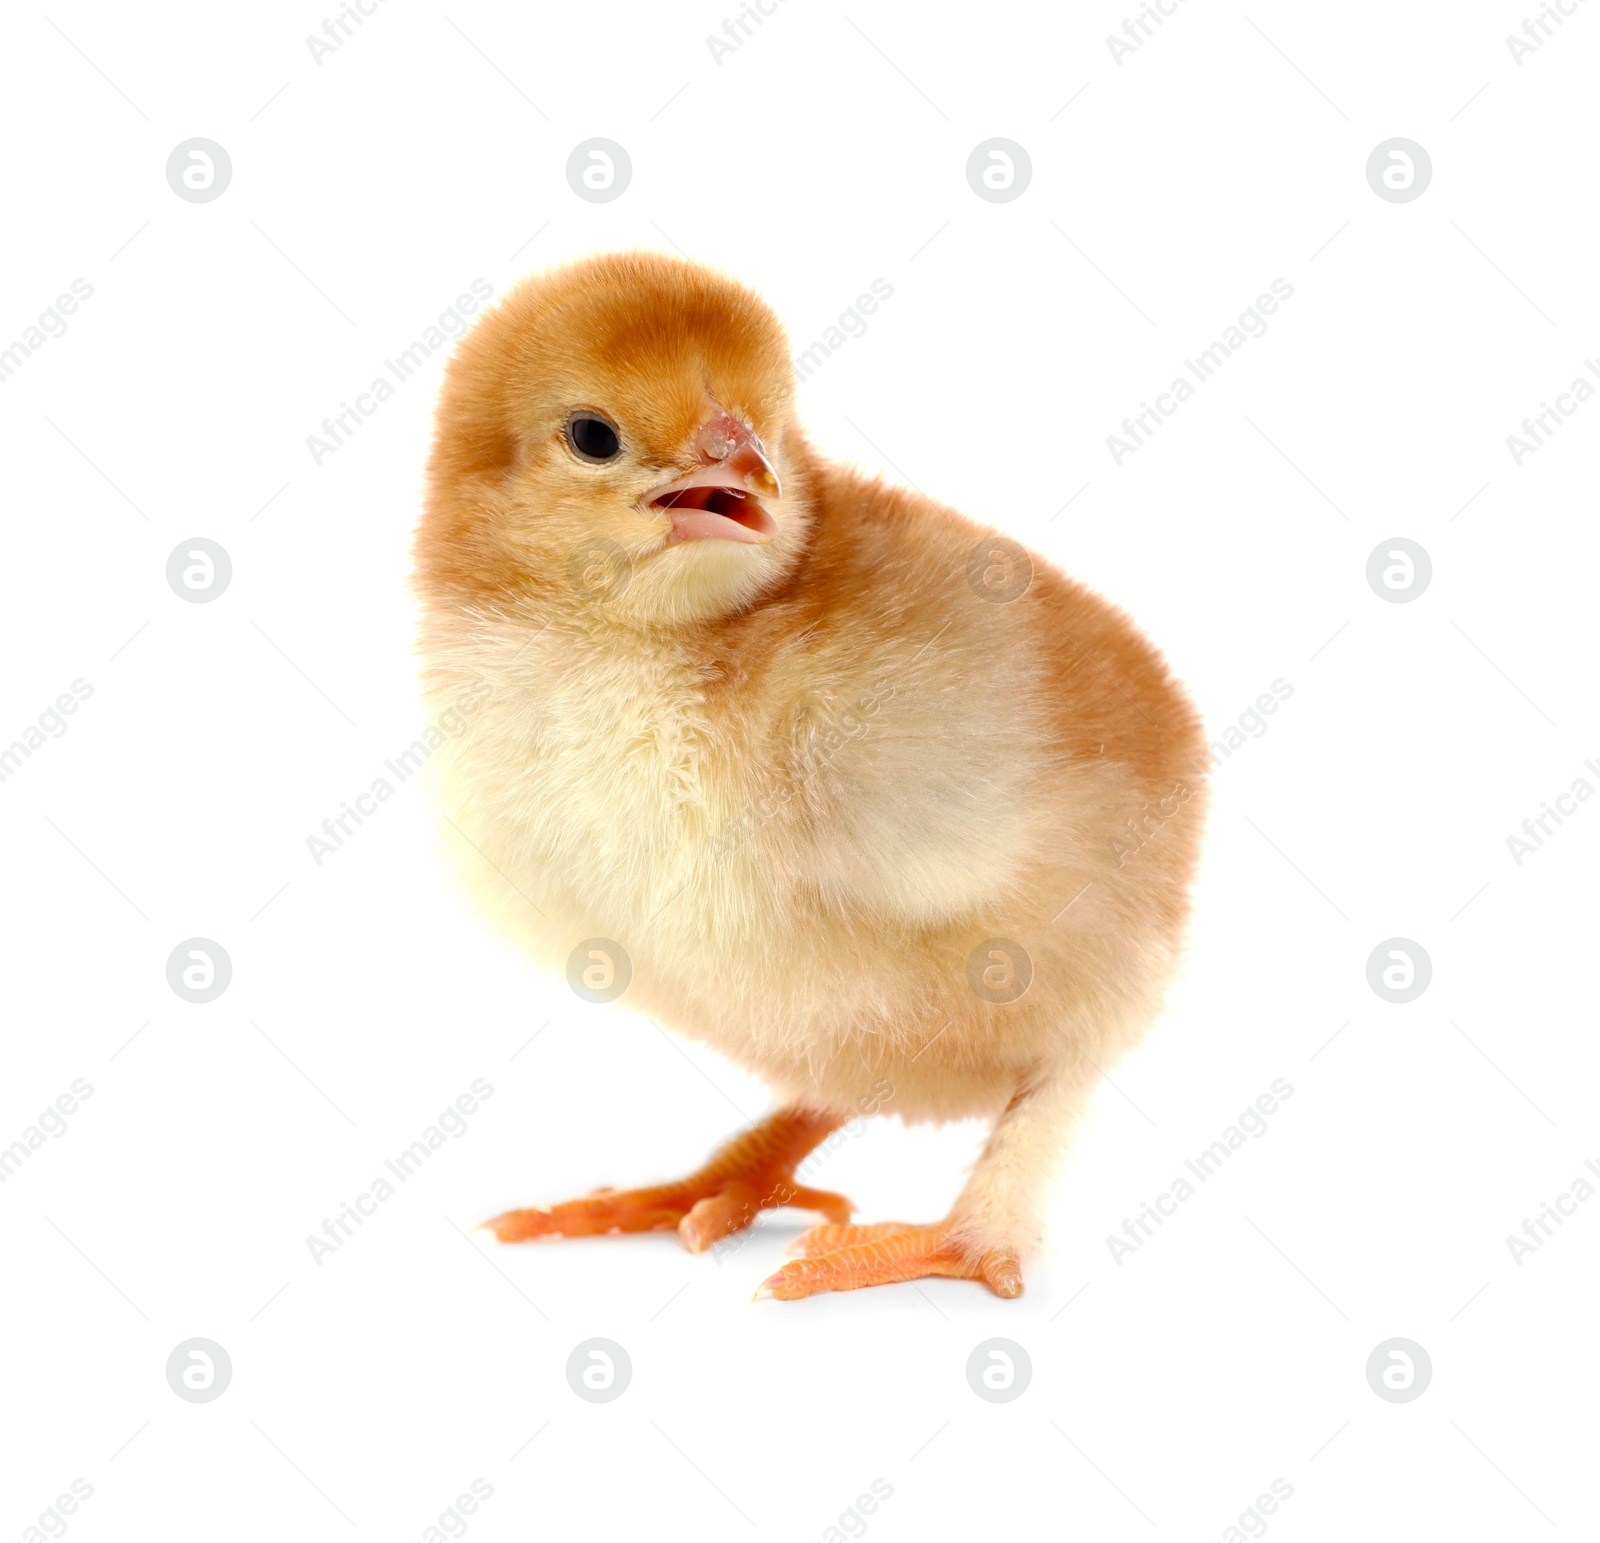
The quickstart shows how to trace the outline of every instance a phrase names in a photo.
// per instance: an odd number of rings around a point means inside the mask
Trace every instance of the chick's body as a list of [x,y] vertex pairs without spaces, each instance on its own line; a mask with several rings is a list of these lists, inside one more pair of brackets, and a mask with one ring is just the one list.
[[[995,1131],[951,1217],[934,1229],[826,1228],[774,1282],[780,1296],[930,1273],[977,1275],[1008,1296],[1021,1288],[1017,1260],[1036,1244],[1044,1189],[1093,1077],[1150,1023],[1177,958],[1201,824],[1203,743],[1196,716],[1155,652],[1116,609],[1002,538],[915,494],[868,481],[818,458],[794,421],[783,334],[753,295],[706,271],[654,257],[584,263],[523,287],[467,338],[447,381],[418,556],[428,691],[441,708],[470,695],[474,714],[438,754],[447,814],[463,836],[463,868],[502,926],[558,970],[581,942],[614,943],[632,967],[625,1003],[709,1044],[769,1082],[780,1100],[759,1156],[730,1156],[735,1168],[631,1213],[608,1201],[513,1215],[502,1237],[678,1224],[692,1247],[749,1220],[822,1133],[868,1108],[914,1120],[994,1116]],[[762,540],[673,537],[716,521],[648,497],[658,483],[733,474],[704,448],[708,420],[746,430],[782,494],[762,497]],[[618,429],[617,464],[587,462],[572,451],[570,414],[592,408]],[[757,527],[738,491],[721,500],[748,531]],[[838,1223],[849,1203],[827,1195],[812,1202]]]

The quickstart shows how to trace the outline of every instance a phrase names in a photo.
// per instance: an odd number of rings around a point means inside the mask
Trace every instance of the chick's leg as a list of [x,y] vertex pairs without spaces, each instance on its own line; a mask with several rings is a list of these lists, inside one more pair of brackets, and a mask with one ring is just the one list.
[[1085,1085],[1081,1076],[1063,1074],[1025,1079],[1001,1115],[950,1217],[931,1226],[891,1222],[860,1226],[826,1225],[808,1230],[790,1249],[798,1256],[761,1284],[756,1296],[792,1301],[816,1294],[939,1276],[979,1280],[1001,1297],[1017,1297],[1022,1291],[1021,1257],[1037,1243],[1038,1210],[1075,1103]]
[[503,1243],[545,1237],[570,1237],[676,1228],[689,1250],[700,1253],[722,1237],[748,1226],[762,1209],[790,1206],[819,1212],[834,1222],[846,1222],[854,1208],[844,1196],[796,1184],[793,1173],[800,1160],[843,1122],[839,1118],[799,1108],[784,1108],[724,1144],[705,1165],[681,1181],[635,1190],[606,1190],[544,1210],[526,1208],[505,1213],[484,1223]]

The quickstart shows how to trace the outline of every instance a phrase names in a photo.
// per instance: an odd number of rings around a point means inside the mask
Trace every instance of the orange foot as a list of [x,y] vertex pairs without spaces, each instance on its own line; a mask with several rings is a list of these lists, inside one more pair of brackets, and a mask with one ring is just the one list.
[[761,1210],[789,1206],[817,1211],[833,1222],[847,1222],[854,1206],[844,1196],[794,1183],[794,1169],[801,1159],[841,1122],[828,1117],[798,1110],[782,1110],[723,1146],[704,1167],[678,1182],[635,1190],[600,1189],[589,1196],[545,1209],[518,1209],[483,1222],[503,1242],[677,1229],[690,1252],[702,1252],[720,1239],[750,1225]]
[[1022,1293],[1020,1263],[1014,1250],[1002,1248],[979,1253],[957,1240],[948,1222],[926,1227],[892,1222],[869,1225],[826,1225],[813,1228],[796,1240],[789,1251],[798,1256],[762,1283],[755,1296],[794,1300],[825,1292],[849,1290],[936,1276],[980,1280],[1000,1297],[1013,1298]]

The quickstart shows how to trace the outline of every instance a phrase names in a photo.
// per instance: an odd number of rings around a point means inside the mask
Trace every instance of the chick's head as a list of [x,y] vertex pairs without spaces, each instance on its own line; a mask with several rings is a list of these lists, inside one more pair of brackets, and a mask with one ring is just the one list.
[[782,579],[803,552],[812,518],[804,495],[803,445],[793,422],[793,378],[784,332],[764,302],[744,287],[696,264],[632,252],[588,259],[527,280],[482,317],[451,360],[439,403],[427,509],[417,540],[418,574],[424,590],[465,604],[503,609],[525,600],[639,627],[692,623],[735,612]]

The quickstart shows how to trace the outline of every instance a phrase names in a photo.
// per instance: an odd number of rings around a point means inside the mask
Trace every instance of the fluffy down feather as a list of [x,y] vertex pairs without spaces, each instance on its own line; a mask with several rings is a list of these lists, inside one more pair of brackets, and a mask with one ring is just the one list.
[[[996,1116],[997,1128],[949,1222],[963,1248],[1025,1252],[1036,1244],[1043,1192],[1085,1091],[1156,1015],[1180,949],[1203,817],[1204,740],[1195,712],[1158,655],[1122,613],[1036,556],[1025,592],[1005,603],[979,596],[968,563],[993,531],[923,497],[826,462],[796,422],[788,348],[778,321],[750,290],[702,267],[647,254],[590,259],[523,282],[463,339],[444,383],[415,558],[427,695],[440,710],[473,692],[477,710],[433,758],[466,879],[501,927],[553,969],[585,938],[615,939],[633,961],[626,1004],[710,1045],[770,1083],[781,1103],[848,1119],[871,1088],[891,1085],[883,1110],[911,1120]],[[758,435],[783,491],[763,501],[777,527],[771,542],[673,541],[670,513],[645,501],[651,489],[704,463],[696,434],[721,409]],[[604,466],[581,461],[565,440],[570,412],[596,408],[619,427],[623,453]],[[1013,1001],[991,948],[998,939],[1026,953],[1033,979]]]

